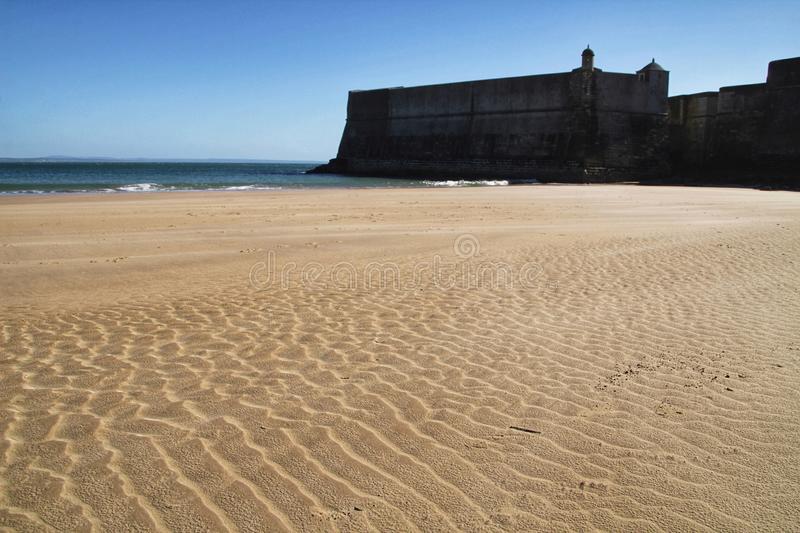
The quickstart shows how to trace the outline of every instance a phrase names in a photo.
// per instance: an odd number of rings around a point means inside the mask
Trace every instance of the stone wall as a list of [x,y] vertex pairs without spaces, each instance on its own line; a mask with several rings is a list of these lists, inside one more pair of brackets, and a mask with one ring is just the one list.
[[494,159],[541,158],[564,157],[569,140],[567,122],[569,89],[569,75],[545,75],[419,87],[350,92],[347,122],[338,153],[340,159],[413,159],[439,161],[477,158]]
[[706,169],[709,163],[710,151],[713,144],[716,127],[718,92],[706,92],[690,95],[686,95],[669,98],[670,149],[670,157],[674,171],[681,172],[691,169],[702,170]]
[[767,108],[765,112],[765,120],[769,127],[764,128],[760,150],[760,157],[762,162],[770,167],[793,173],[796,177],[800,177],[800,57],[770,62],[767,81],[768,93]]
[[723,87],[717,92],[670,97],[670,150],[673,167],[680,173],[715,175],[725,179],[735,180],[742,177],[759,177],[782,176],[800,178],[800,57],[770,62],[767,83]]
[[800,57],[770,62],[766,83],[725,87],[715,91],[667,98],[669,75],[654,62],[634,74],[608,73],[593,67],[594,53],[586,49],[581,67],[570,72],[415,87],[349,92],[346,124],[336,159],[315,171],[362,175],[441,177],[502,177],[565,181],[643,180],[666,176],[702,176],[734,182],[737,176],[791,176],[790,180],[800,178]]
[[714,168],[732,170],[749,168],[756,164],[759,158],[761,138],[761,131],[766,125],[764,121],[768,96],[765,83],[720,88],[717,107],[715,142],[710,155]]
[[668,73],[664,71],[629,74],[608,73],[592,68],[579,68],[571,72],[414,87],[349,92],[348,115],[337,158],[320,170],[347,174],[446,177],[505,177],[581,181],[600,181],[637,178],[664,173],[667,147],[667,97]]

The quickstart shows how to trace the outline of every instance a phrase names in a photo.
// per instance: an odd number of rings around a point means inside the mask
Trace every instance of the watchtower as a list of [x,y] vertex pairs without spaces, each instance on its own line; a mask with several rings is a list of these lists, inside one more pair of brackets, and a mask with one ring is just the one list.
[[587,43],[587,48],[583,51],[581,56],[582,58],[581,69],[590,71],[594,70],[594,57],[595,55]]

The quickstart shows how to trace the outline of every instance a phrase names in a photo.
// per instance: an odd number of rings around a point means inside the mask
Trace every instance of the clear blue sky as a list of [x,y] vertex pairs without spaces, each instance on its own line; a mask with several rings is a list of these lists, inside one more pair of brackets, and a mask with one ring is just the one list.
[[671,73],[671,95],[715,89],[725,85],[763,82],[769,60],[800,55],[800,1],[682,1],[640,2],[566,1],[378,1],[192,2],[131,0],[78,1],[0,0],[0,158],[51,155],[176,158],[243,158],[321,160],[334,157],[343,128],[347,90],[567,71],[578,65],[580,52],[588,42],[596,50],[596,66],[610,71],[633,72],[654,57]]

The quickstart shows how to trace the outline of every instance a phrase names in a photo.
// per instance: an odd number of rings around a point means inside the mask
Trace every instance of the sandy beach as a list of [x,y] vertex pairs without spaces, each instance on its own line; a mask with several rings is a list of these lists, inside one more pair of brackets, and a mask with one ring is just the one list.
[[743,189],[579,185],[460,188],[0,196],[0,529],[19,531],[264,531],[737,530],[792,531],[800,519],[800,193]]

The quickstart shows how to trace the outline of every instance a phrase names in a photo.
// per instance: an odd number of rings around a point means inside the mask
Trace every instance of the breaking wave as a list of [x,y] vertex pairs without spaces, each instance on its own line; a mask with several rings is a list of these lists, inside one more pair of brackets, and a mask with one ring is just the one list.
[[127,192],[149,192],[153,191],[168,190],[172,187],[165,187],[157,183],[135,183],[137,184],[132,184],[120,186],[115,188],[115,190]]
[[218,190],[234,191],[255,190],[268,190],[281,189],[281,187],[270,186],[252,185],[243,185],[239,186],[228,186]]

